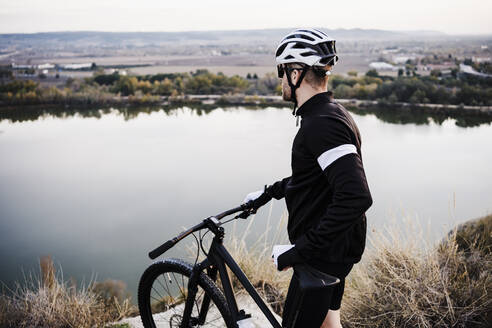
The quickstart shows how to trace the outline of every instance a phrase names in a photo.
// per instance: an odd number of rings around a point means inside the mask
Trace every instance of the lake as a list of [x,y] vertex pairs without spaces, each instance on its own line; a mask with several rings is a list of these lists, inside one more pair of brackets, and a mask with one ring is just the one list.
[[[23,280],[23,272],[36,272],[40,256],[51,255],[62,268],[64,277],[75,277],[78,281],[110,278],[124,280],[134,294],[140,275],[150,262],[147,252],[175,235],[184,227],[197,223],[204,218],[240,204],[245,195],[290,174],[290,156],[292,140],[298,130],[290,109],[267,108],[263,109],[232,108],[204,111],[184,107],[168,111],[147,109],[74,112],[59,116],[47,115],[0,121],[0,280],[11,286],[14,280]],[[409,221],[421,224],[431,240],[436,241],[458,223],[490,213],[492,209],[492,129],[489,123],[465,127],[454,119],[405,118],[398,116],[358,113],[353,115],[361,131],[365,170],[374,200],[373,207],[367,212],[369,232],[391,226],[406,227]],[[248,240],[251,244],[264,230],[267,219],[275,227],[285,210],[284,201],[273,201],[255,215]],[[240,235],[249,222],[237,222],[236,231]],[[187,251],[177,248],[168,253],[173,256],[181,255]]]

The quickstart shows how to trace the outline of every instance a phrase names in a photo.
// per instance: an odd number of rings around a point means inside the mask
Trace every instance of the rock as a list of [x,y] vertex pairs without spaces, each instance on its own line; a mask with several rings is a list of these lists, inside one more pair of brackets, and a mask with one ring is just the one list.
[[[482,255],[489,255],[492,251],[492,214],[484,217],[468,221],[460,225],[456,229],[456,241],[458,245],[458,250],[468,252],[473,244],[475,249],[479,250]],[[455,230],[449,232],[448,236],[451,236]]]
[[[252,315],[252,318],[255,323],[257,327],[271,327],[271,325],[251,297],[247,294],[240,294],[236,296],[236,300],[238,304],[239,309],[243,309],[247,313]],[[117,324],[123,324],[127,323],[133,328],[144,328],[139,316],[131,318],[126,318],[116,323]],[[157,314],[158,318],[157,320],[162,320],[162,322],[167,322],[174,312],[171,310]],[[274,315],[278,322],[281,323],[281,318],[276,314],[272,310],[270,306],[268,306],[270,310]],[[218,327],[215,325],[204,325],[203,328]],[[177,306],[177,310],[182,310],[185,304],[180,304],[182,305]],[[215,315],[211,311],[210,315]],[[168,325],[161,325],[166,327]],[[213,310],[217,311],[216,309]]]

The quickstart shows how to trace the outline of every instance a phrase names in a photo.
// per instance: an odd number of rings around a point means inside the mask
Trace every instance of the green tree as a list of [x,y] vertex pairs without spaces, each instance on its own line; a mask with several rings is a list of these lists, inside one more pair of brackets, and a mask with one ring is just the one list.
[[153,86],[153,93],[155,94],[168,96],[172,94],[175,89],[173,83],[167,78],[160,82],[158,81],[154,81]]
[[354,96],[353,88],[345,84],[341,84],[337,86],[338,87],[334,90],[334,94],[335,98],[348,99],[353,98]]
[[137,77],[121,76],[119,80],[116,83],[113,90],[118,93],[120,93],[124,96],[126,96],[133,95],[137,89],[138,83]]
[[366,72],[366,76],[373,77],[379,77],[379,75],[376,69],[372,69]]
[[100,85],[111,85],[113,84],[120,79],[120,75],[116,72],[112,74],[101,74],[97,75],[93,78],[94,82],[95,82]]
[[185,84],[185,89],[186,93],[193,94],[210,94],[212,89],[212,81],[209,76],[206,76],[209,74],[202,74],[200,75],[194,74],[194,76],[188,80]]
[[438,77],[442,76],[442,74],[440,70],[438,69],[433,69],[432,71],[431,69],[430,76]]

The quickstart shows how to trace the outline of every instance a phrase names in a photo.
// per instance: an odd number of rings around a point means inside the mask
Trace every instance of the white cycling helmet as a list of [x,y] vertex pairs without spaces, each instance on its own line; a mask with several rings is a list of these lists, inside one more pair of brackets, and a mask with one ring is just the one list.
[[275,56],[277,64],[278,77],[282,78],[286,70],[290,70],[283,65],[290,63],[297,63],[302,66],[300,75],[295,85],[291,80],[290,73],[286,74],[288,83],[291,90],[290,100],[294,103],[293,115],[297,116],[296,108],[297,104],[296,89],[298,89],[307,71],[311,68],[318,76],[324,76],[331,73],[323,68],[327,65],[334,66],[338,60],[338,56],[336,55],[335,40],[327,35],[323,32],[316,29],[310,29],[298,29],[290,33],[284,37],[277,48]]
[[309,29],[298,29],[290,33],[282,39],[276,51],[276,60],[277,64],[296,63],[302,63],[308,66],[323,67],[327,65],[334,65],[338,62],[338,57],[336,53],[335,43],[336,41],[320,30],[311,28]]

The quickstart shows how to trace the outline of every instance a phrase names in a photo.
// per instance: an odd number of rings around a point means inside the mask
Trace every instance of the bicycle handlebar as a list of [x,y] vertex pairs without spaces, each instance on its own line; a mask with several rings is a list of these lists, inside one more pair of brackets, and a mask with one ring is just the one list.
[[[154,259],[166,252],[180,241],[192,233],[198,231],[202,229],[206,226],[205,220],[200,223],[189,229],[183,232],[176,237],[166,242],[160,246],[150,252],[149,252],[148,256],[152,259]],[[242,204],[239,206],[221,213],[217,215],[213,216],[215,219],[220,220],[226,216],[236,213],[241,211],[254,210],[253,203],[251,200],[250,202]]]
[[248,210],[253,208],[253,203],[251,200],[250,202],[242,204],[241,205],[237,207],[226,211],[217,215],[213,216],[214,217],[218,220],[220,220],[224,217],[238,212]]

